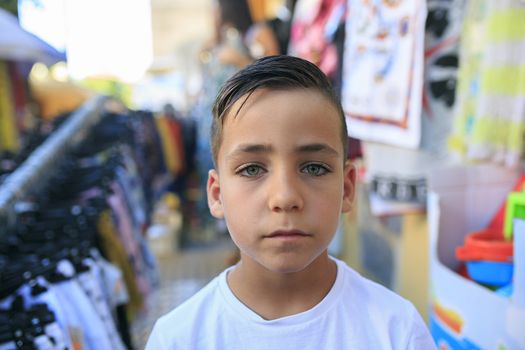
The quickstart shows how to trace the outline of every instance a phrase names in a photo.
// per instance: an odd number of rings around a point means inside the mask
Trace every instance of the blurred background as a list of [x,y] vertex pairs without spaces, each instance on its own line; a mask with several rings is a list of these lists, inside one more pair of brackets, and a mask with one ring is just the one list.
[[238,256],[224,222],[210,217],[205,196],[206,173],[212,166],[209,141],[212,105],[220,85],[241,68],[263,56],[281,54],[299,56],[317,64],[329,78],[342,102],[348,125],[349,157],[359,170],[355,210],[343,216],[328,253],[347,262],[352,268],[410,300],[424,317],[440,349],[525,349],[525,338],[520,328],[525,320],[525,270],[523,168],[525,117],[525,1],[519,0],[0,0],[0,348],[143,349],[156,319],[187,299],[225,268],[237,262]]

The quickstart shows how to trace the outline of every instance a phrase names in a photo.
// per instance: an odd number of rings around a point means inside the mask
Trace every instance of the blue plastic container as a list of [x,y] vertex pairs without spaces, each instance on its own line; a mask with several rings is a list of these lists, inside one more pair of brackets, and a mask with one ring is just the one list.
[[514,263],[510,262],[475,261],[467,261],[466,265],[469,276],[476,282],[492,286],[502,286],[510,284],[512,281]]
[[498,294],[504,297],[508,297],[512,296],[513,292],[513,284],[509,284],[509,285],[504,286],[497,289],[496,292]]

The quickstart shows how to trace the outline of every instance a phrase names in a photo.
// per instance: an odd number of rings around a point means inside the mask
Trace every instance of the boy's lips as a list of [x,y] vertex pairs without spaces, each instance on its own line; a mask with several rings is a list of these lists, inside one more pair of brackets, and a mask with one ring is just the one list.
[[276,230],[265,236],[263,237],[266,238],[281,238],[307,237],[311,237],[312,235],[307,233],[300,230]]

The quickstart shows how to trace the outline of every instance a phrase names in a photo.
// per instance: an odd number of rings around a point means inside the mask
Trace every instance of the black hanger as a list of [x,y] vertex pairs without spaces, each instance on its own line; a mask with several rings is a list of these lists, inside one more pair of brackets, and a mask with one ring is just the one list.
[[425,28],[426,32],[431,33],[437,38],[441,38],[445,32],[449,24],[449,13],[448,8],[444,7],[437,7],[429,9],[427,17],[426,22]]

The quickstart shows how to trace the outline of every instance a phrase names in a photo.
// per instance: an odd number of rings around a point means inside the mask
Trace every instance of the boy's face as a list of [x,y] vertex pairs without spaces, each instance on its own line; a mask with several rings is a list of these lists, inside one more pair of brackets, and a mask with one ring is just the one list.
[[336,230],[341,212],[350,211],[354,193],[355,172],[353,166],[344,162],[343,147],[340,135],[341,122],[334,106],[319,91],[300,89],[281,91],[263,89],[254,91],[236,117],[235,113],[245,98],[234,104],[224,122],[222,140],[217,159],[217,170],[210,170],[208,182],[208,200],[211,213],[218,218],[224,217],[233,240],[240,249],[243,260],[250,259],[271,271],[284,273],[301,271],[325,252]]

